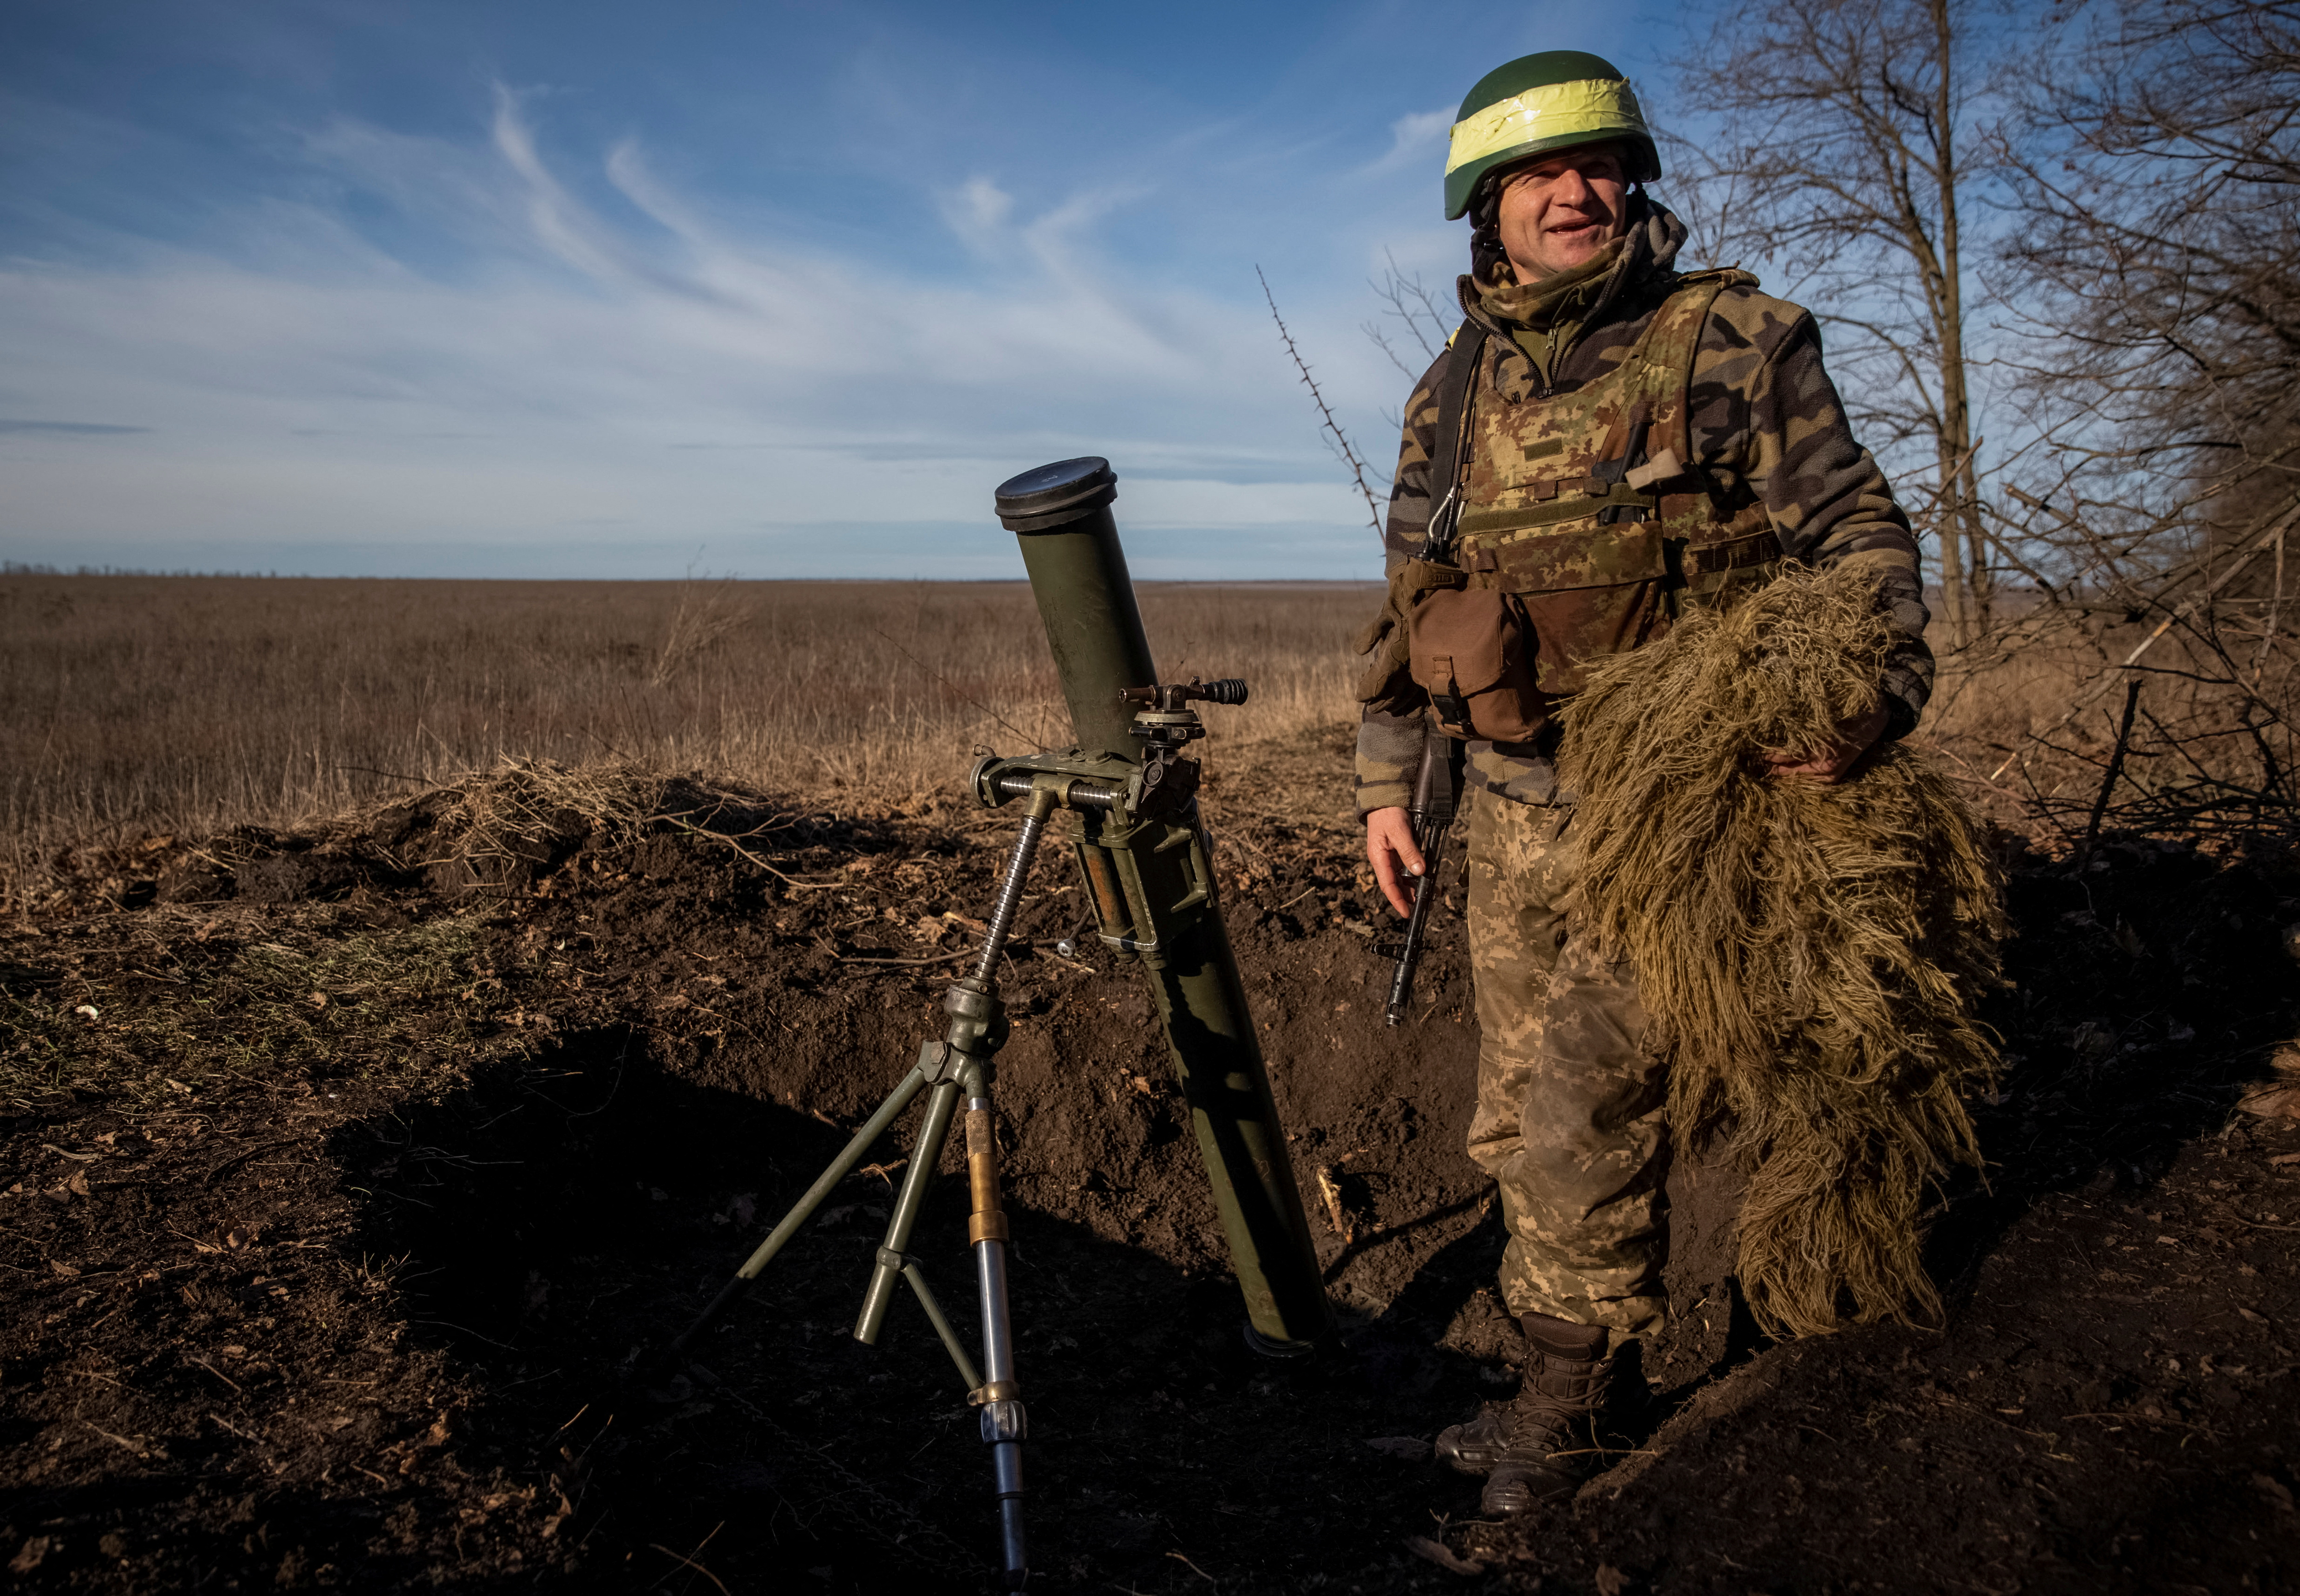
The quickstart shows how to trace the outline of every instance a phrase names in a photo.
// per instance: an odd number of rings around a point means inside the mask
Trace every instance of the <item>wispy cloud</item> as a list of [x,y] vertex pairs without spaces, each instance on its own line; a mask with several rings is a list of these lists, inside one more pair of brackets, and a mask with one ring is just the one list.
[[[1018,197],[984,179],[945,200],[943,219],[1004,265],[980,283],[732,232],[654,173],[636,141],[617,143],[594,171],[653,228],[612,221],[544,155],[528,102],[498,93],[483,161],[468,149],[338,121],[311,142],[338,175],[421,206],[434,248],[457,245],[483,268],[443,275],[415,272],[317,206],[264,205],[270,259],[299,263],[288,273],[169,250],[109,272],[0,269],[0,338],[15,354],[4,389],[57,408],[145,414],[165,436],[141,441],[136,468],[91,499],[80,467],[61,458],[12,462],[11,531],[71,538],[165,528],[186,533],[361,542],[394,534],[508,539],[609,521],[683,544],[739,526],[844,527],[982,526],[984,555],[1004,548],[984,513],[988,489],[1013,469],[1062,454],[1107,452],[1129,475],[1127,504],[1149,524],[1177,528],[1324,527],[1349,547],[1350,498],[1323,459],[1268,422],[1300,409],[1253,307],[1131,283],[1101,258],[1095,226],[1128,199],[1120,188],[1071,195],[1026,215]],[[6,430],[96,435],[100,423],[21,422]],[[825,557],[825,568],[854,569],[852,553]]]
[[23,419],[0,418],[0,435],[17,434],[38,434],[69,437],[106,437],[149,433],[150,428],[132,425]]
[[1370,172],[1386,172],[1429,160],[1439,148],[1454,121],[1453,108],[1409,113],[1396,119],[1391,125],[1391,146],[1367,169]]
[[996,260],[1011,238],[1009,225],[1014,207],[1013,196],[988,177],[977,175],[957,188],[938,196],[938,206],[946,226],[971,251],[982,257]]

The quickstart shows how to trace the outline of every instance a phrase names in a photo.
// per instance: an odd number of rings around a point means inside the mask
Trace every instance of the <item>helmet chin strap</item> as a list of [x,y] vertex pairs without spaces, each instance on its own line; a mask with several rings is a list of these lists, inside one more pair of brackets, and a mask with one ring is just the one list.
[[1498,211],[1500,186],[1497,173],[1481,182],[1474,195],[1468,213],[1471,227],[1472,278],[1479,282],[1498,282],[1497,269],[1507,266],[1507,257],[1500,239]]

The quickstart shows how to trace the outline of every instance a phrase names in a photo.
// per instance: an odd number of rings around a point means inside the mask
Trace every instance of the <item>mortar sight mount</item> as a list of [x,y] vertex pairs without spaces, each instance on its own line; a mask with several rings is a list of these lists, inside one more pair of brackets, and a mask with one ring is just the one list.
[[1076,748],[1007,759],[988,754],[975,765],[969,784],[985,807],[996,807],[1042,785],[1054,789],[1056,806],[1114,811],[1122,821],[1147,820],[1177,814],[1196,796],[1201,770],[1196,762],[1180,757],[1188,744],[1206,736],[1204,725],[1188,704],[1194,700],[1229,706],[1244,705],[1249,693],[1246,682],[1230,677],[1206,683],[1195,678],[1190,682],[1124,689],[1117,696],[1121,702],[1143,706],[1133,716],[1128,731],[1142,746],[1139,764],[1109,752],[1093,753]]

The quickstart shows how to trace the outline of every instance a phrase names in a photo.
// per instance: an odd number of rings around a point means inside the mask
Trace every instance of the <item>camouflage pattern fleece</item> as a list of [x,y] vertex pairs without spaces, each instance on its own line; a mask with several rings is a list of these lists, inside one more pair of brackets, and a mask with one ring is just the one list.
[[[1688,400],[1696,464],[1722,494],[1753,496],[1764,508],[1787,558],[1825,569],[1851,562],[1871,572],[1903,639],[1883,681],[1891,739],[1912,730],[1929,695],[1934,664],[1921,635],[1928,622],[1913,534],[1873,457],[1857,443],[1821,358],[1821,338],[1808,312],[1739,283],[1718,295],[1697,344]],[[1476,407],[1538,404],[1545,390],[1571,391],[1607,375],[1628,357],[1678,280],[1672,266],[1687,233],[1673,213],[1638,199],[1626,236],[1585,268],[1531,285],[1481,286],[1465,275],[1458,287],[1464,313],[1489,330],[1473,392]],[[1407,805],[1420,757],[1426,698],[1408,682],[1405,692],[1368,706],[1362,720],[1356,758],[1357,813]],[[1384,542],[1389,572],[1420,551],[1432,509],[1431,458],[1437,451],[1438,389],[1448,355],[1440,355],[1410,397]],[[1556,801],[1553,743],[1504,744],[1473,740],[1467,745],[1468,785],[1526,803]]]

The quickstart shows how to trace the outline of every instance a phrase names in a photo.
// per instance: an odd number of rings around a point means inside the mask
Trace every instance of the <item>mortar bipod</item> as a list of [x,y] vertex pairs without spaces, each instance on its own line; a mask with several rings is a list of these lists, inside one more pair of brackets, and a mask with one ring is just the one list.
[[[1014,1341],[1006,1286],[1007,1226],[999,1195],[991,1084],[994,1059],[1008,1032],[994,980],[1048,816],[1062,799],[1093,802],[1075,777],[1052,775],[1034,787],[972,972],[953,982],[942,1005],[951,1022],[942,1040],[924,1042],[916,1064],[689,1327],[671,1344],[680,1352],[746,1289],[921,1091],[929,1093],[923,1119],[868,1284],[854,1335],[866,1344],[877,1344],[898,1277],[909,1284],[964,1382],[970,1403],[980,1409],[980,1437],[992,1450],[1005,1589],[1021,1590],[1027,1577],[1021,1446],[1027,1436],[1027,1418],[1014,1366]],[[962,1098],[971,1212],[968,1228],[979,1299],[983,1366],[979,1374],[908,1249]]]

